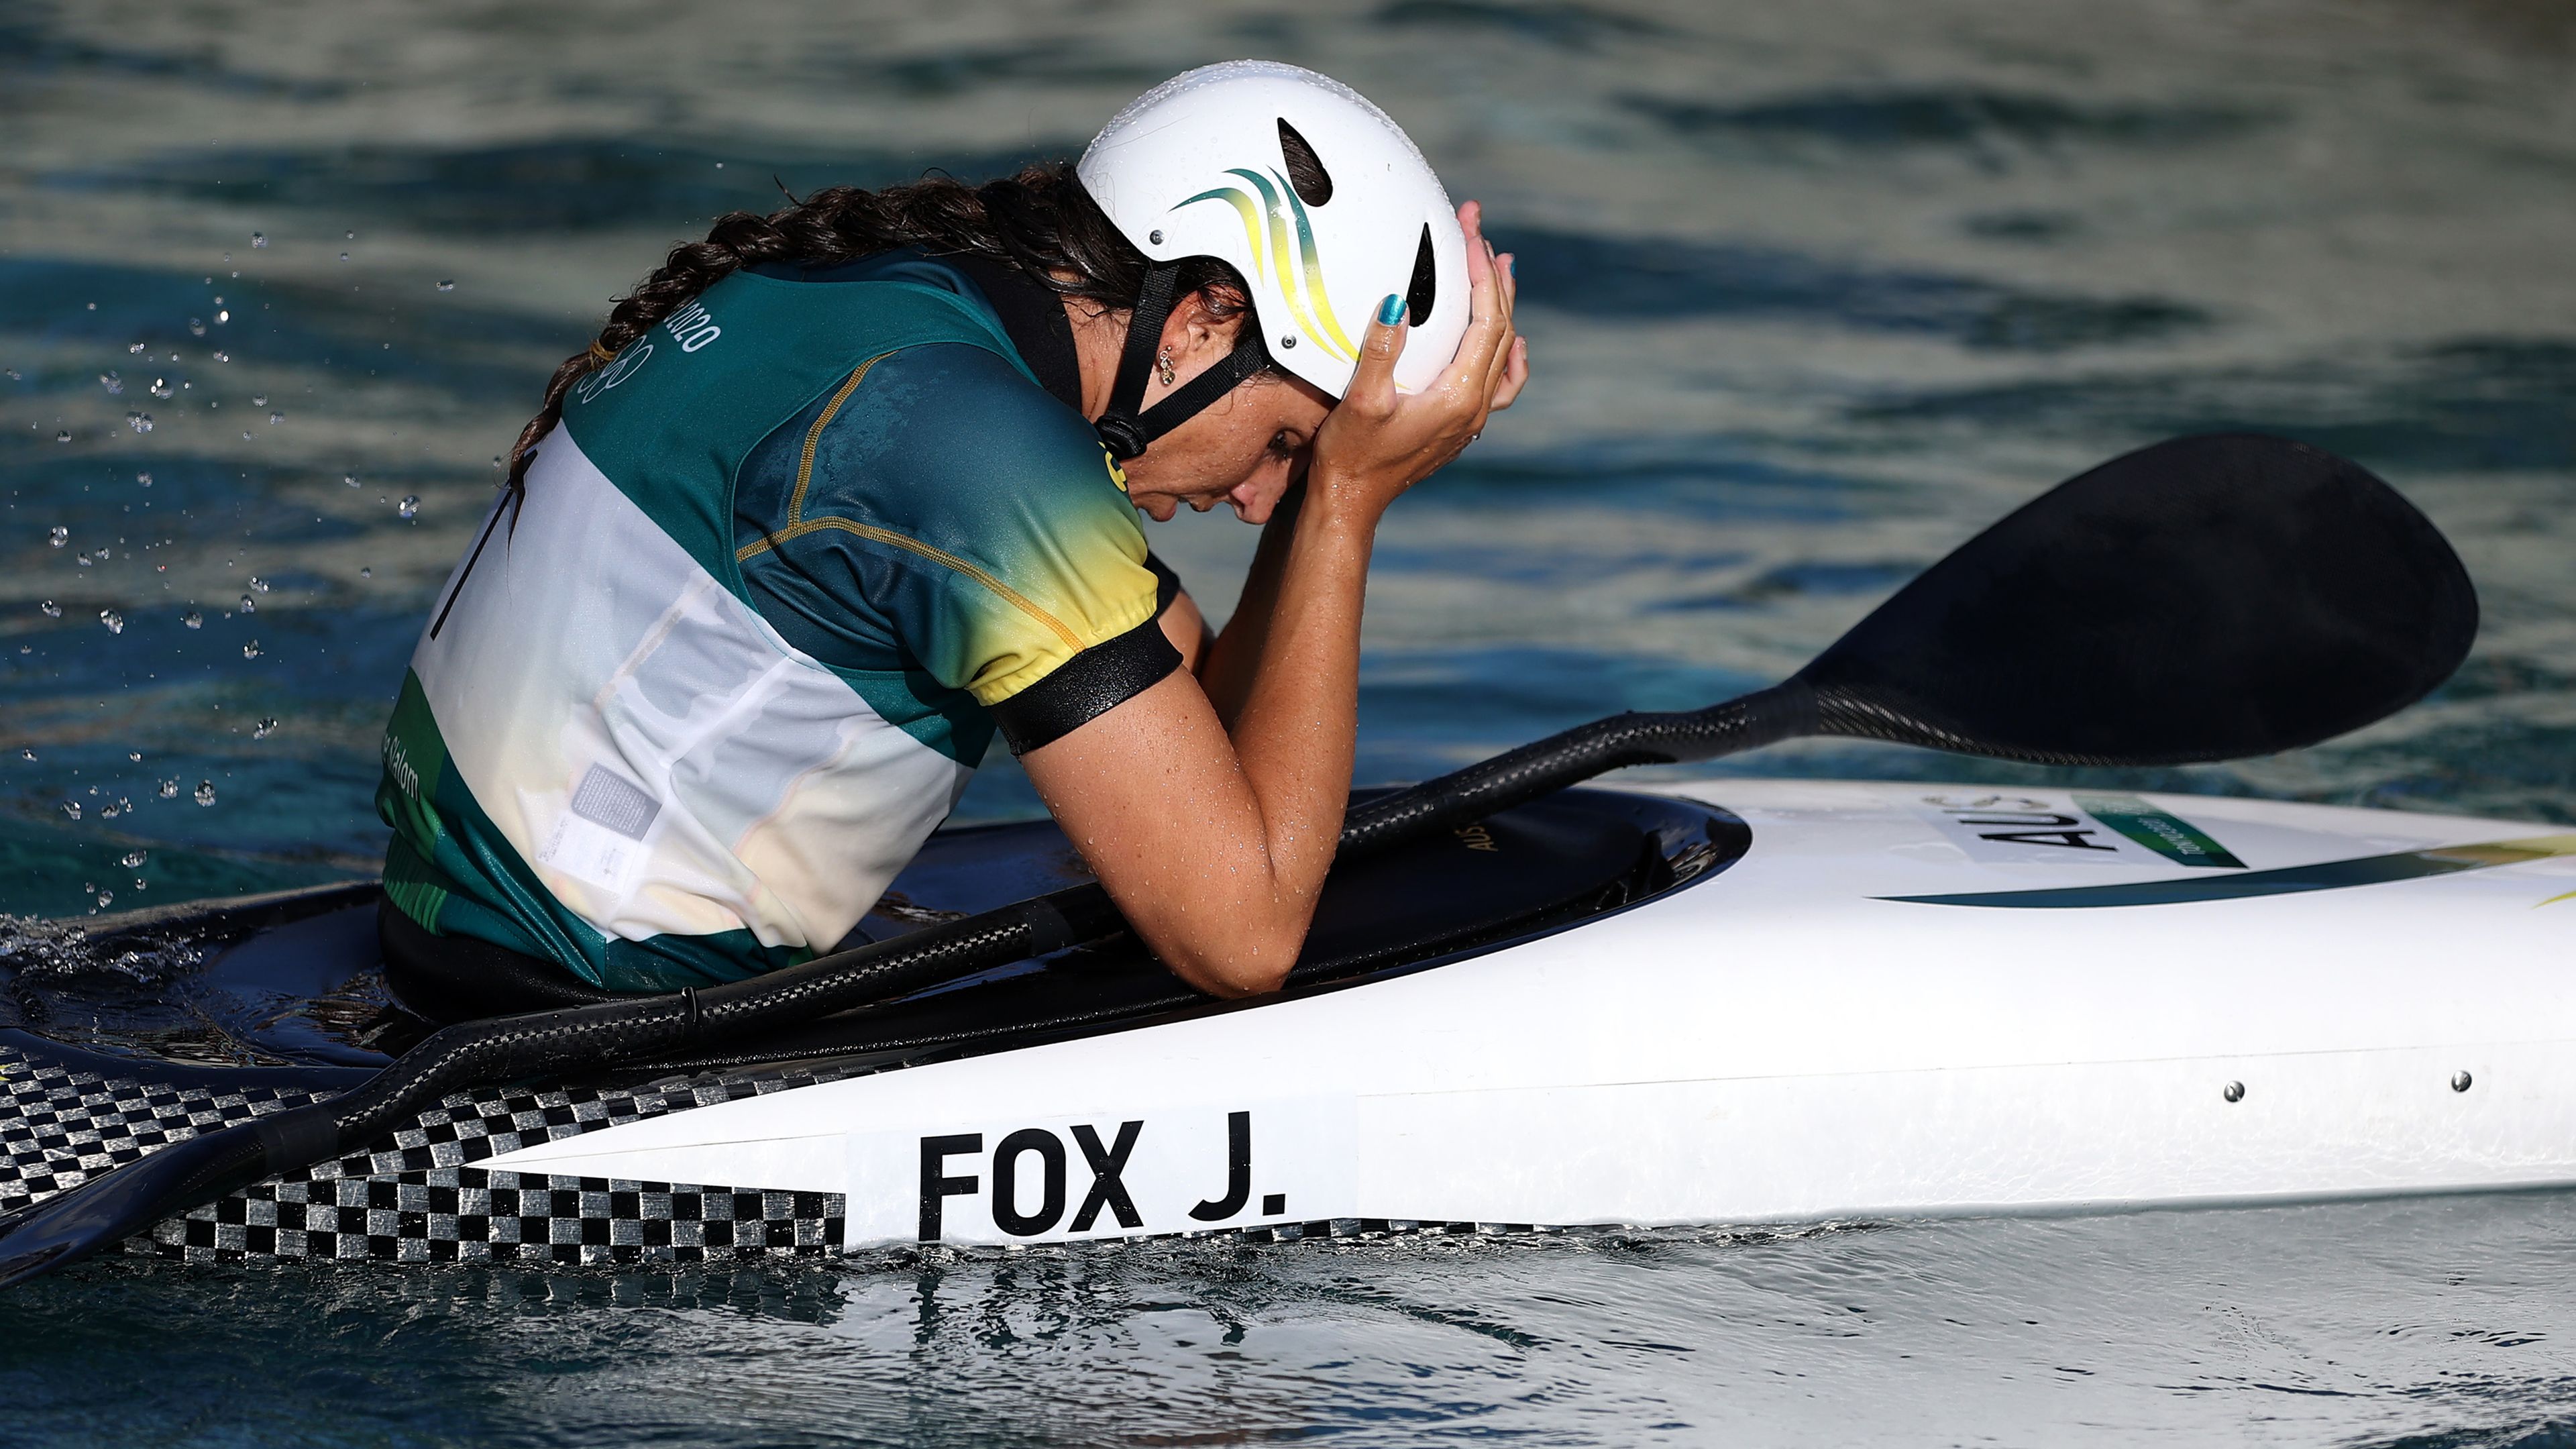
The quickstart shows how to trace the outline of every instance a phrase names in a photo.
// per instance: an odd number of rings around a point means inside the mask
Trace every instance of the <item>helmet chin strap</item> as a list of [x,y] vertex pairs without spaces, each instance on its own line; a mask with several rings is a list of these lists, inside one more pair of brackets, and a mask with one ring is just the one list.
[[1177,389],[1149,410],[1139,411],[1162,331],[1173,309],[1179,262],[1152,263],[1130,318],[1125,344],[1108,408],[1093,426],[1114,460],[1122,462],[1141,455],[1157,440],[1269,365],[1270,358],[1255,315],[1247,310],[1235,348],[1222,360]]

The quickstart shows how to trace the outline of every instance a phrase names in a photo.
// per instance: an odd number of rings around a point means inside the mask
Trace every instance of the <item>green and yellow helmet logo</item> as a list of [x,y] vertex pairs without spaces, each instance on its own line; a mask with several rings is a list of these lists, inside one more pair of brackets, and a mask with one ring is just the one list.
[[1357,362],[1357,350],[1339,324],[1327,296],[1320,259],[1305,206],[1283,176],[1233,167],[1226,173],[1244,179],[1252,187],[1221,186],[1187,198],[1173,207],[1173,212],[1202,201],[1221,200],[1233,206],[1242,222],[1256,269],[1271,271],[1303,331],[1339,361]]

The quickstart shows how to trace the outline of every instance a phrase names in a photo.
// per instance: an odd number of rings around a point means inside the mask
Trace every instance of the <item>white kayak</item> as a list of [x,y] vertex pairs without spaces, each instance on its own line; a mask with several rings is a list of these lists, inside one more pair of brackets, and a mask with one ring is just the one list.
[[564,1136],[490,1158],[489,1169],[602,1179],[729,1183],[842,1197],[842,1248],[922,1240],[1019,1243],[1350,1221],[1529,1225],[1755,1223],[2242,1202],[2576,1184],[2576,832],[2490,820],[2230,799],[2016,788],[1716,779],[1650,787],[1742,821],[1741,855],[1627,909],[1448,964],[1289,999],[830,1082]]
[[[2576,832],[2535,824],[2237,799],[1977,786],[1711,779],[1567,793],[1336,874],[1296,987],[1246,1004],[1195,998],[1142,955],[1073,951],[839,1018],[757,1052],[599,1079],[458,1092],[365,1150],[194,1208],[128,1245],[173,1256],[657,1262],[937,1241],[1000,1244],[1215,1232],[1267,1238],[1378,1230],[1773,1223],[2252,1202],[2576,1184]],[[0,1004],[0,1212],[43,1200],[179,1140],[347,1091],[385,1063],[404,1020],[377,977],[372,884],[118,919],[15,974]],[[1080,869],[1044,822],[939,834],[870,925],[889,934],[1063,883]],[[137,1005],[134,975],[156,973],[159,998]]]

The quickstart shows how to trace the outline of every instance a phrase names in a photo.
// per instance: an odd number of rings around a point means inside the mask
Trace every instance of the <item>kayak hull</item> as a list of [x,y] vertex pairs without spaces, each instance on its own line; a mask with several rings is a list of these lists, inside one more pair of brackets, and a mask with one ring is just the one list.
[[[500,1163],[598,1175],[681,1177],[712,1161],[737,1178],[844,1191],[852,1246],[921,1238],[1003,1243],[1344,1219],[1535,1224],[1753,1223],[2002,1211],[2062,1211],[2576,1184],[2576,904],[2541,904],[2575,885],[2576,837],[2486,821],[2160,796],[2161,813],[2240,860],[2184,880],[2210,892],[2268,872],[2526,841],[2491,864],[2247,896],[2069,907],[2000,898],[2176,881],[2172,859],[2128,844],[2065,793],[1732,782],[1665,788],[1723,805],[1752,826],[1751,852],[1719,877],[1604,920],[1432,972],[1152,1029],[867,1077],[520,1151]],[[1136,1145],[1115,1177],[1135,1220],[1074,1210],[1103,1175],[1078,1133],[1107,1146],[1133,1122]],[[2079,838],[1985,842],[1943,821],[1992,821],[1985,834]]]
[[[750,1083],[724,1082],[663,1093],[579,1089],[480,1093],[451,1099],[371,1150],[286,1178],[263,1182],[168,1221],[125,1245],[129,1251],[199,1261],[281,1258],[431,1262],[520,1261],[575,1263],[686,1261],[761,1254],[814,1255],[838,1246],[842,1209],[837,1196],[486,1171],[471,1165],[520,1144],[719,1100]],[[11,1162],[0,1170],[0,1209],[52,1195],[188,1133],[233,1125],[328,1093],[226,1091],[221,1084],[174,1087],[84,1063],[76,1066],[0,1043],[0,1079],[30,1136],[5,1140]],[[794,1074],[774,1074],[764,1082],[774,1090],[800,1083]]]
[[[653,1262],[755,1252],[825,1253],[923,1241],[1012,1244],[1207,1232],[1278,1236],[1423,1225],[1764,1224],[2002,1212],[2091,1211],[2576,1184],[2576,837],[2548,826],[2228,799],[1890,784],[1699,780],[1635,791],[1741,823],[1735,852],[1614,908],[1276,1001],[1164,1011],[988,1049],[845,1055],[622,1082],[464,1094],[365,1154],[201,1208],[134,1246],[179,1255]],[[261,1085],[152,1069],[3,1032],[0,1206],[40,1197],[171,1139],[345,1087],[356,1067],[313,1065]]]

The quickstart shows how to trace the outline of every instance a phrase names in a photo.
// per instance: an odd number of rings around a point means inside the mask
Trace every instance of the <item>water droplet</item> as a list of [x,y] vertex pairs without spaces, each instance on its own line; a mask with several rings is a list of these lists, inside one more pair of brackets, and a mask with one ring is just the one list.
[[69,819],[78,820],[82,818],[82,812],[80,804],[76,801],[64,801],[61,806],[62,811]]
[[344,474],[343,482],[347,487],[356,488],[360,486],[360,482],[355,474]]
[[123,616],[114,609],[104,609],[98,615],[99,621],[113,634],[121,634],[125,622]]
[[254,231],[252,235],[252,247],[257,248],[262,248],[268,245],[267,240],[263,234]]
[[340,261],[345,262],[350,259],[349,253],[344,251],[337,256]]
[[155,426],[151,414],[131,412],[127,416],[128,425],[137,435],[151,432]]
[[129,762],[139,762],[143,757],[141,751],[129,751]]
[[437,283],[437,290],[441,292],[453,292],[456,283],[452,280],[443,280]]
[[254,405],[263,407],[268,404],[268,397],[264,394],[256,394],[255,392],[251,400]]
[[68,535],[67,526],[56,525],[51,527],[49,531],[49,539],[52,547],[59,548],[66,546]]
[[350,240],[354,240],[355,234],[353,230],[344,232],[345,239]]
[[22,374],[12,367],[7,369],[0,369],[0,373],[4,373],[9,380],[16,381],[23,380]]
[[226,363],[230,362],[229,353],[219,350],[212,353],[213,358],[219,363]]
[[229,310],[219,310],[216,315],[215,320],[218,325],[229,323]]
[[101,819],[114,819],[121,813],[116,803],[110,803],[101,807],[100,814]]
[[206,335],[207,328],[202,318],[192,317],[188,321],[188,329],[192,336],[202,337]]
[[145,344],[139,341],[129,345],[129,354],[141,354],[144,350]]
[[150,389],[151,394],[155,397],[163,400],[167,400],[175,395],[175,389],[163,378],[156,377]]
[[20,753],[22,758],[27,761],[32,762],[38,759],[36,751],[31,747],[22,747]]
[[193,792],[193,797],[200,806],[212,806],[216,800],[216,790],[210,780],[202,780]]
[[140,891],[147,889],[147,884],[145,880],[138,877],[133,881],[133,890]]
[[49,618],[60,618],[62,612],[59,604],[51,600],[46,600],[40,604],[40,613]]
[[404,519],[414,519],[419,511],[420,500],[416,495],[405,495],[397,505],[398,516]]
[[251,441],[252,435],[246,431],[240,434],[242,441]]
[[103,909],[113,902],[113,892],[106,890],[99,890],[96,894],[95,898],[97,906]]
[[185,627],[191,630],[201,629],[203,622],[203,615],[198,611],[192,608],[183,615],[182,622]]
[[282,424],[285,419],[285,415],[281,412],[270,412],[268,420],[271,425],[275,425]]
[[91,559],[85,554],[75,554],[75,563],[82,568],[92,567]]
[[58,431],[55,437],[56,443],[67,444],[73,440],[73,434],[68,429]]
[[248,580],[248,587],[256,593],[266,593],[270,591],[270,584],[254,574]]
[[158,783],[156,792],[160,799],[175,799],[179,788],[176,780],[164,780]]
[[112,556],[112,549],[104,546],[94,551],[91,557],[103,562]]
[[246,643],[243,647],[243,655],[247,660],[259,657],[262,651],[258,640],[253,640]]
[[148,471],[141,471],[136,474],[136,481],[141,487],[150,488],[153,484],[153,475]]
[[241,598],[238,612],[245,615],[256,613],[256,605],[252,595],[244,594]]
[[279,721],[274,718],[265,718],[258,721],[254,728],[253,739],[265,739],[279,727]]
[[362,567],[360,571],[360,577],[363,579],[372,579],[372,567]]
[[100,374],[99,381],[110,395],[121,395],[123,388],[121,377],[115,370]]

